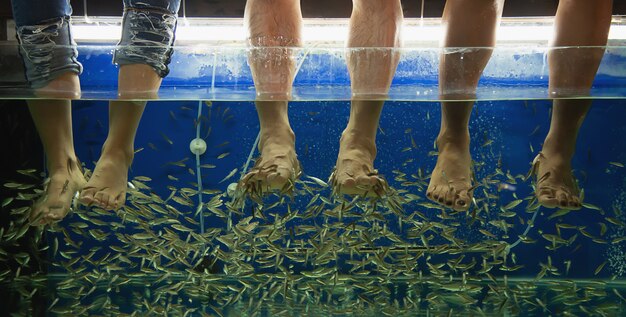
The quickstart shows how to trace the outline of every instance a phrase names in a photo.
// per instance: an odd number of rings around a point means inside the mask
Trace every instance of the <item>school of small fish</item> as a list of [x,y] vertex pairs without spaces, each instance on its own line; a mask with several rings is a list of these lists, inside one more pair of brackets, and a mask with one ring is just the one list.
[[[618,316],[626,313],[626,290],[622,277],[607,273],[607,261],[586,269],[590,275],[607,277],[595,280],[570,278],[569,272],[581,255],[576,252],[584,242],[596,245],[626,245],[626,237],[609,234],[625,230],[624,216],[618,208],[609,211],[585,202],[582,211],[563,210],[543,211],[545,220],[554,222],[554,231],[522,231],[533,226],[539,206],[534,196],[516,197],[515,187],[528,178],[524,175],[513,175],[499,165],[476,185],[472,208],[467,212],[456,212],[430,202],[423,197],[430,176],[421,169],[413,172],[393,171],[391,186],[378,189],[374,197],[345,197],[336,193],[332,183],[304,173],[279,192],[267,193],[256,187],[241,187],[231,195],[221,190],[203,189],[206,201],[198,206],[193,200],[200,192],[192,187],[168,187],[172,193],[165,199],[151,191],[151,177],[138,176],[131,179],[126,206],[114,212],[78,206],[62,222],[43,228],[30,226],[28,203],[42,194],[36,183],[4,183],[17,194],[0,203],[18,219],[0,230],[0,262],[13,263],[14,269],[1,266],[0,285],[19,294],[25,314],[33,315],[33,301],[43,296],[47,302],[45,310],[52,314],[72,316],[102,314],[118,316],[299,316],[303,315],[406,316],[476,316],[499,315]],[[541,261],[534,277],[522,278],[514,273],[525,268],[516,257],[514,243],[541,245],[551,254]],[[585,226],[566,223],[571,212],[594,212],[599,222]],[[10,249],[30,240],[32,252],[13,254]],[[37,180],[39,172],[35,170],[19,170],[21,174]],[[186,169],[188,157],[168,164]],[[514,199],[502,199],[497,193],[505,189]],[[200,234],[198,217],[210,225]],[[224,182],[238,173],[237,169],[229,172],[219,183]],[[32,257],[47,252],[47,259]],[[488,168],[476,161],[475,169]],[[481,146],[489,146],[494,142],[487,139]],[[176,177],[168,174],[168,180],[179,182]],[[224,151],[216,161],[229,155]],[[163,133],[166,143],[174,143]],[[621,167],[621,163],[610,162],[612,166]],[[35,263],[48,269],[33,268]],[[206,163],[202,168],[216,168]],[[231,118],[224,110],[222,117]]]

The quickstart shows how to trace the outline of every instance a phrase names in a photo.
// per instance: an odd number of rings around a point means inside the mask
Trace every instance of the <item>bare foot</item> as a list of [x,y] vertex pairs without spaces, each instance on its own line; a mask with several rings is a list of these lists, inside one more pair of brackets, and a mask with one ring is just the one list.
[[387,186],[386,181],[382,177],[378,175],[378,171],[374,169],[373,164],[377,151],[374,139],[366,137],[355,131],[350,131],[346,129],[342,134],[340,142],[340,147],[335,169],[330,177],[332,186],[337,193],[350,195],[381,196]]
[[536,178],[536,185],[535,192],[538,202],[543,206],[549,208],[559,208],[575,210],[581,208],[580,193],[572,173],[570,160],[557,153],[552,153],[549,151],[541,151],[534,160],[532,171]]
[[426,194],[429,199],[436,203],[452,208],[457,211],[463,211],[468,210],[472,199],[471,180],[471,156],[469,150],[469,135],[466,136],[453,138],[438,137],[437,142],[439,153],[436,165],[432,173],[429,185]]
[[84,187],[86,182],[81,170],[81,168],[77,160],[68,159],[66,166],[61,166],[50,169],[50,177],[46,181],[44,187],[45,193],[34,205],[30,215],[30,219],[33,225],[44,225],[53,222],[59,221],[66,216],[70,210],[72,201],[78,191]]
[[80,200],[81,203],[88,206],[95,205],[108,210],[114,210],[124,205],[125,201],[127,187],[128,171],[133,158],[133,151],[130,152],[117,149],[106,150],[106,144],[104,149],[92,175],[81,193]]
[[285,131],[271,131],[266,133],[262,132],[259,147],[261,155],[257,160],[253,168],[240,181],[239,186],[243,188],[245,192],[253,195],[260,196],[267,192],[276,191],[287,192],[293,189],[294,181],[300,176],[301,172],[300,165],[295,150],[295,136],[292,130],[289,129]]

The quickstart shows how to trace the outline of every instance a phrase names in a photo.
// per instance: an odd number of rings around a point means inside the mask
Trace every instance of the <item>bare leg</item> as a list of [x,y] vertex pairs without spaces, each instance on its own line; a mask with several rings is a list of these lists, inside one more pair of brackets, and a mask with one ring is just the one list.
[[[470,99],[474,97],[476,88],[483,70],[490,58],[495,41],[496,27],[502,12],[503,1],[495,0],[457,0],[447,2],[444,10],[443,21],[446,29],[444,43],[444,48],[469,48],[444,51],[441,57],[439,76],[440,93],[443,99]],[[427,191],[427,197],[433,201],[460,211],[469,209],[471,199],[471,156],[469,150],[470,139],[468,125],[474,101],[458,101],[454,102],[441,102],[441,128],[436,142],[439,154]],[[471,47],[481,47],[476,50]]]
[[354,0],[351,18],[348,44],[348,48],[368,48],[364,50],[357,49],[349,51],[347,56],[353,97],[349,121],[341,136],[339,153],[336,164],[336,169],[331,178],[339,193],[353,195],[366,193],[370,195],[380,194],[381,186],[386,181],[378,176],[373,164],[376,154],[375,138],[381,111],[399,60],[399,53],[393,50],[401,45],[400,34],[403,18],[400,0],[379,1],[375,0]]
[[249,41],[254,48],[249,57],[249,61],[257,93],[256,107],[260,123],[260,136],[259,150],[261,154],[254,167],[248,174],[243,177],[241,184],[245,187],[253,186],[260,192],[285,189],[300,173],[300,168],[295,149],[295,136],[290,126],[288,118],[288,100],[291,95],[291,87],[295,74],[295,63],[292,50],[287,47],[301,46],[302,17],[300,10],[300,4],[298,0],[249,0],[246,4],[244,19],[250,34]]
[[114,210],[120,207],[125,203],[125,199],[127,187],[128,171],[134,157],[134,141],[137,129],[147,101],[122,99],[139,99],[154,98],[162,80],[151,66],[141,64],[121,65],[119,74],[118,93],[120,100],[109,102],[109,133],[103,146],[101,156],[92,175],[82,192],[80,199],[81,203],[88,205],[94,204],[102,208]]
[[[535,160],[537,177],[536,192],[539,203],[548,208],[558,207],[577,210],[581,205],[577,188],[571,172],[571,160],[574,154],[578,131],[591,104],[591,99],[554,99],[551,124],[541,152]],[[611,19],[612,1],[600,1],[560,0],[555,21],[556,36],[552,45],[556,47],[577,46],[606,46]],[[550,70],[549,90],[552,97],[563,98],[588,95],[590,89],[604,52],[603,48],[559,48],[551,50],[548,57]]]
[[76,99],[80,98],[81,92],[79,79],[77,74],[72,72],[68,72],[61,75],[52,81],[47,85],[36,90],[35,93],[36,96],[42,98],[69,99]]
[[[45,195],[35,203],[31,215],[31,220],[38,220],[33,224],[38,225],[60,220],[69,212],[71,203],[74,196],[86,183],[78,160],[75,154],[73,142],[71,108],[71,100],[28,100],[29,109],[43,144],[46,155],[49,178],[45,187]],[[38,96],[65,97],[70,98],[80,95],[78,76],[73,73],[66,73],[51,82],[46,86],[37,91]],[[57,94],[56,88],[63,89],[61,95]]]

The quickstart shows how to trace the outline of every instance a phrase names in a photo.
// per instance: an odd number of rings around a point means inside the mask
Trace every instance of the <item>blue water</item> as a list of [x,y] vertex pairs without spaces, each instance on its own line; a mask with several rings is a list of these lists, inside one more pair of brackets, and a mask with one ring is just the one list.
[[[159,94],[160,100],[204,100],[247,101],[256,99],[252,76],[247,60],[247,49],[242,47],[177,46],[172,58],[170,74],[164,79]],[[483,73],[477,93],[477,98],[483,100],[546,99],[548,79],[547,54],[549,48],[538,46],[502,46],[494,49],[492,56]],[[307,47],[295,51],[298,71],[293,84],[293,99],[301,101],[350,100],[349,76],[345,58],[347,51],[342,48],[317,48]],[[429,48],[405,48],[400,51],[400,61],[389,92],[389,100],[420,101],[438,101],[437,77],[441,48]],[[78,48],[80,62],[85,66],[81,78],[82,99],[103,100],[116,98],[118,67],[112,64],[113,46],[81,44]],[[598,71],[591,95],[596,98],[626,98],[626,79],[624,75],[626,68],[626,49],[622,46],[608,47]],[[18,87],[5,87],[0,88],[0,98],[32,97],[31,92]],[[16,49],[8,45],[1,45],[0,51]],[[12,70],[15,65],[5,65]]]
[[[420,245],[420,239],[409,238],[410,224],[398,225],[398,218],[408,219],[416,209],[425,217],[417,220],[458,227],[453,236],[469,243],[481,244],[490,239],[478,230],[487,230],[498,238],[493,241],[513,243],[524,230],[533,213],[525,211],[527,200],[513,209],[517,214],[509,219],[500,215],[500,208],[517,199],[532,196],[531,183],[517,180],[514,191],[498,191],[495,185],[474,195],[481,203],[489,193],[490,209],[479,214],[487,221],[472,221],[471,213],[458,213],[441,220],[442,210],[423,207],[425,187],[421,184],[409,185],[396,179],[397,171],[415,175],[420,168],[426,176],[435,165],[433,141],[438,131],[440,112],[438,102],[387,102],[380,121],[375,166],[394,189],[421,197],[404,205],[402,217],[380,209],[385,221],[346,216],[343,220],[322,213],[315,217],[294,219],[282,225],[285,236],[274,243],[286,252],[307,253],[312,258],[304,264],[283,256],[280,265],[264,266],[263,254],[273,253],[262,240],[234,248],[215,238],[206,246],[216,262],[210,269],[212,273],[189,273],[200,261],[186,263],[161,257],[158,266],[139,264],[139,258],[151,259],[151,251],[167,241],[183,242],[189,235],[168,225],[128,220],[122,226],[105,224],[124,222],[126,211],[100,217],[93,211],[81,209],[64,219],[54,231],[65,231],[79,247],[59,243],[59,250],[81,259],[68,269],[60,267],[69,260],[57,253],[49,266],[51,289],[64,285],[82,296],[63,295],[63,286],[48,298],[48,305],[54,303],[51,314],[110,311],[151,313],[190,314],[256,315],[260,316],[295,315],[379,316],[383,314],[430,316],[512,315],[529,316],[562,315],[565,311],[582,316],[593,310],[608,316],[624,315],[624,283],[626,241],[610,242],[624,235],[624,227],[607,222],[606,216],[625,221],[626,199],[625,183],[626,169],[608,162],[626,162],[623,118],[626,114],[626,100],[596,100],[580,131],[573,167],[589,207],[549,220],[554,210],[540,208],[527,236],[537,242],[517,244],[506,258],[506,267],[523,266],[511,273],[494,268],[490,272],[497,284],[481,273],[483,259],[493,260],[491,251],[439,252],[433,247],[452,244],[433,231],[429,248],[403,252],[396,242],[377,238],[365,253],[350,254],[338,246],[350,223],[369,227],[371,231],[390,230],[403,240]],[[478,182],[485,178],[510,183],[505,176],[490,176],[497,168],[516,177],[527,173],[549,127],[550,100],[479,102],[475,105],[470,123],[471,147]],[[199,102],[183,101],[149,102],[134,143],[137,150],[129,177],[150,176],[146,193],[169,197],[168,186],[197,188],[196,161],[188,146],[195,136]],[[200,156],[200,164],[211,164],[217,167],[200,169],[203,187],[221,192],[239,177],[258,132],[258,120],[252,102],[200,102],[203,117],[198,134],[207,142],[207,152]],[[332,101],[326,102],[291,102],[289,112],[297,150],[304,174],[326,180],[335,164],[340,135],[349,117],[349,102]],[[106,135],[106,101],[81,101],[74,104],[75,150],[88,169],[92,169]],[[263,227],[298,209],[302,216],[311,198],[298,183],[295,197],[263,213],[268,219],[252,218]],[[551,243],[540,234],[557,234],[557,223],[577,226],[608,243],[596,243],[575,229],[559,229],[564,240],[577,235],[573,243],[550,251]],[[321,227],[336,235],[336,255],[329,261],[315,262]],[[198,195],[190,197],[193,207],[169,202],[181,215],[172,217],[199,233],[201,229],[184,217],[199,221],[195,215]],[[206,231],[218,229],[221,236],[233,233],[226,219],[206,211],[204,221]],[[373,263],[354,271],[354,261],[363,261],[383,250],[392,250],[386,259],[387,270]],[[477,263],[465,271],[442,267],[447,273],[439,275],[428,265],[459,260],[461,264]],[[107,222],[82,228],[85,235],[76,234],[76,223],[85,223],[80,214]],[[146,232],[155,234],[148,242],[124,243],[119,239]],[[232,226],[253,214],[253,204],[249,202],[241,215],[231,214]],[[397,258],[403,254],[418,255],[411,270]],[[512,225],[506,233],[486,222],[504,219]],[[101,242],[85,233],[96,228],[109,233]],[[310,274],[326,267],[336,272],[318,279]],[[118,259],[114,247],[125,248],[129,263]],[[308,234],[296,234],[301,226],[315,226],[318,230]],[[551,263],[557,270],[538,277],[542,267]],[[253,252],[250,246],[257,244],[259,255],[251,258],[236,256]],[[47,238],[50,244],[54,238],[67,241],[63,234],[51,232]],[[255,274],[238,272],[238,265],[249,265]],[[235,177],[220,183],[233,169],[238,169]],[[330,189],[316,189],[322,196],[330,198]],[[196,243],[186,258],[201,250]],[[185,159],[184,167],[167,164]],[[172,241],[166,228],[180,236]],[[608,227],[601,236],[599,221]],[[270,196],[265,207],[279,199]],[[203,195],[204,203],[215,196]],[[94,260],[104,258],[103,267]],[[172,256],[183,251],[170,249]],[[596,273],[597,267],[606,261],[603,268]],[[89,274],[100,276],[97,282]],[[223,260],[235,255],[232,262]],[[168,218],[155,213],[157,219]],[[95,291],[84,295],[93,286]]]
[[[613,207],[623,210],[625,170],[608,162],[626,162],[626,140],[622,137],[626,131],[621,119],[626,115],[625,100],[603,100],[595,102],[580,131],[576,154],[572,163],[580,186],[585,192],[585,202],[601,207],[603,211],[583,209],[555,219],[547,220],[552,211],[541,208],[535,228],[530,231],[533,238],[542,241],[537,231],[554,232],[554,224],[561,221],[587,227],[590,232],[598,233],[598,223],[613,213]],[[473,111],[470,124],[472,158],[477,162],[476,177],[478,181],[494,172],[499,160],[502,170],[513,175],[526,174],[533,159],[537,155],[549,127],[550,100],[536,101],[514,101],[478,102]],[[165,198],[170,194],[167,185],[189,188],[198,178],[188,172],[189,167],[195,171],[195,158],[189,150],[189,142],[197,136],[193,121],[197,116],[198,102],[152,102],[148,106],[137,134],[136,148],[145,148],[135,156],[130,177],[142,175],[152,177],[151,190]],[[387,102],[382,115],[377,140],[378,154],[374,165],[388,180],[391,187],[402,188],[394,178],[393,170],[399,170],[409,175],[421,168],[427,175],[435,165],[436,157],[428,154],[434,150],[433,141],[437,134],[440,115],[439,104],[433,103]],[[216,168],[202,170],[203,188],[223,190],[239,176],[258,133],[258,120],[252,103],[226,102],[213,102],[210,108],[202,102],[203,115],[211,112],[210,126],[203,122],[199,136],[204,137],[211,126],[211,135],[205,139],[208,151],[200,157],[200,164],[215,164]],[[295,102],[290,105],[290,120],[296,136],[296,149],[305,174],[327,180],[336,160],[340,136],[349,116],[349,102]],[[74,119],[78,132],[75,137],[77,155],[91,168],[99,156],[101,144],[106,136],[106,102],[80,102],[75,106]],[[600,246],[582,237],[576,241],[581,244],[576,261],[571,268],[569,278],[594,278],[592,270],[606,259],[608,246]],[[527,266],[523,269],[512,273],[516,276],[527,276],[535,274],[538,263],[546,259],[539,254],[547,254],[543,244],[520,244],[515,250],[519,262]],[[530,182],[516,184],[516,191],[489,192],[500,197],[497,205],[505,205],[514,199],[512,193],[523,199],[532,194]],[[607,278],[624,269],[624,263],[616,263],[615,270],[605,269],[597,277]],[[526,226],[516,224],[506,241],[513,243]],[[218,183],[234,168],[238,169],[237,175],[222,184]],[[412,187],[409,192],[424,198],[425,188]],[[522,204],[515,209],[521,218],[529,219],[531,214],[525,213]],[[166,164],[188,158],[185,168]],[[607,235],[624,232],[608,222],[609,228]],[[225,225],[217,219],[207,218],[208,226]],[[563,261],[559,252],[552,255],[554,262]],[[438,211],[425,209],[426,213],[433,218]],[[230,153],[225,159],[217,159],[218,155],[226,152]],[[224,123],[222,113],[233,117]],[[174,142],[171,146],[163,137],[162,133]],[[168,180],[167,175],[175,176],[179,181]],[[480,226],[465,228],[475,232]],[[490,145],[484,146],[487,140],[494,140]],[[411,135],[417,147],[412,148]],[[147,143],[152,143],[157,149],[152,149]],[[228,141],[227,145],[216,147]]]
[[[490,180],[490,185],[475,192],[479,207],[462,214],[430,207],[425,197],[427,178],[436,161],[433,142],[439,130],[440,110],[436,95],[437,51],[405,53],[380,121],[375,166],[388,181],[396,198],[406,199],[397,215],[386,202],[378,202],[375,209],[363,202],[339,219],[332,211],[343,202],[332,200],[330,189],[311,182],[307,175],[326,180],[334,167],[341,133],[349,117],[347,73],[341,50],[329,55],[311,53],[305,58],[294,86],[297,102],[290,102],[289,118],[296,137],[296,148],[304,173],[293,196],[274,206],[282,198],[269,196],[262,207],[248,201],[242,210],[229,210],[224,204],[215,208],[226,217],[206,209],[196,212],[200,202],[197,165],[212,166],[200,169],[204,204],[219,197],[227,204],[226,187],[239,179],[253,148],[259,127],[253,102],[254,92],[243,49],[239,55],[220,54],[214,62],[206,55],[183,51],[175,54],[172,70],[161,91],[162,101],[149,101],[135,141],[136,152],[129,176],[143,196],[130,192],[126,208],[113,213],[81,207],[44,234],[50,259],[42,280],[24,278],[8,285],[22,291],[28,281],[46,297],[40,308],[50,315],[119,314],[199,316],[205,314],[273,316],[277,315],[402,316],[559,315],[563,314],[625,316],[626,244],[622,222],[626,222],[626,150],[625,102],[622,78],[616,75],[625,62],[619,50],[607,53],[591,95],[597,97],[579,133],[573,171],[585,195],[585,208],[555,217],[550,209],[526,210],[529,199],[511,209],[516,215],[504,217],[502,208],[517,199],[532,198],[532,181],[522,181],[549,128],[551,101],[543,99],[547,82],[543,51],[531,50],[515,55],[505,49],[495,53],[482,81],[470,122],[471,149],[477,181]],[[110,63],[110,54],[98,49],[92,54],[84,50],[80,55],[86,71],[80,79],[89,100],[73,102],[73,122],[76,153],[88,169],[93,169],[107,134],[107,96],[115,96],[116,69]],[[196,160],[188,145],[197,135],[207,143],[207,151]],[[494,251],[497,247],[514,244],[527,228],[532,243],[518,243],[505,255]],[[248,222],[256,224],[235,243],[230,238]],[[546,234],[560,236],[573,242],[555,247]],[[451,236],[468,245],[458,247],[443,236],[444,231],[452,229]],[[278,233],[274,240],[255,236],[268,229]],[[436,225],[420,237],[411,235],[428,224]],[[493,221],[505,221],[511,226],[505,231],[493,225]],[[187,205],[173,199],[163,203],[173,190]],[[513,186],[513,190],[497,190],[503,182]],[[25,314],[33,314],[28,301],[24,299]],[[201,242],[196,235],[204,230],[207,242]],[[380,236],[391,231],[399,241]],[[236,173],[225,181],[221,181],[235,169]],[[482,273],[487,263],[494,268]],[[214,102],[197,101],[202,96]],[[498,168],[505,175],[493,175]]]

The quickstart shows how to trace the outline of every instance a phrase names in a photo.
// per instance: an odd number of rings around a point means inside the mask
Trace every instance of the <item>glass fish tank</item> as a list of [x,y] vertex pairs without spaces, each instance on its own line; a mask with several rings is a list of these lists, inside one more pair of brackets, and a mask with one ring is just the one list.
[[[288,116],[296,138],[296,152],[302,171],[287,191],[277,191],[255,196],[241,192],[240,181],[253,167],[258,154],[259,122],[255,108],[257,96],[248,60],[250,49],[241,41],[179,42],[175,48],[168,74],[156,97],[149,100],[137,133],[125,204],[113,211],[74,202],[70,213],[61,221],[44,226],[30,226],[29,217],[33,202],[41,195],[46,176],[45,167],[15,170],[3,184],[2,211],[10,219],[0,227],[0,279],[3,313],[13,316],[558,316],[626,316],[626,144],[626,38],[611,37],[589,95],[577,98],[594,100],[578,135],[572,167],[581,200],[579,209],[545,208],[537,202],[532,168],[550,126],[552,103],[548,91],[547,41],[523,39],[499,40],[481,77],[470,122],[473,197],[468,210],[459,211],[429,199],[426,194],[438,154],[435,143],[441,118],[438,72],[442,51],[437,33],[429,38],[409,38],[398,52],[400,59],[377,129],[375,168],[387,184],[383,193],[351,196],[337,193],[330,177],[336,164],[340,138],[348,120],[352,96],[344,44],[318,40],[293,49],[297,68]],[[74,146],[86,176],[92,172],[107,135],[109,101],[117,99],[117,66],[111,63],[115,44],[84,39],[77,44],[78,57],[83,66],[80,98],[72,101]],[[0,98],[7,100],[40,98],[17,80],[0,88]],[[0,67],[13,70],[19,62],[17,43],[0,44]],[[551,28],[551,21],[504,20],[501,27],[505,33],[519,27]],[[438,23],[407,19],[405,33],[426,34]],[[78,21],[74,23],[96,28],[119,27],[119,21]],[[306,26],[345,29],[346,22],[313,21]],[[240,20],[217,23],[215,27],[241,29]],[[621,17],[613,17],[612,33],[626,29]],[[489,48],[462,48],[455,53],[470,52]]]

